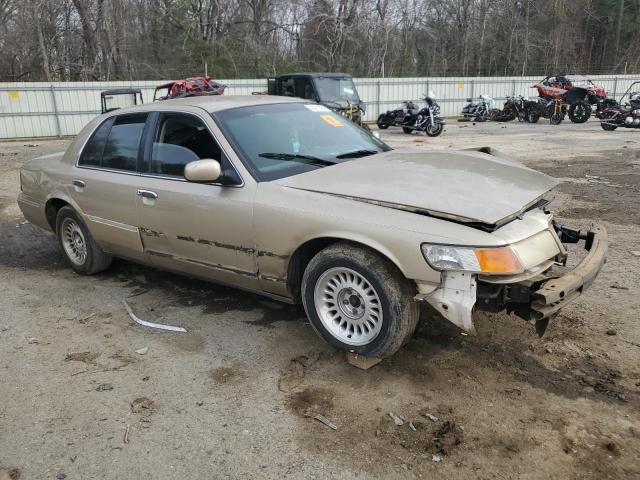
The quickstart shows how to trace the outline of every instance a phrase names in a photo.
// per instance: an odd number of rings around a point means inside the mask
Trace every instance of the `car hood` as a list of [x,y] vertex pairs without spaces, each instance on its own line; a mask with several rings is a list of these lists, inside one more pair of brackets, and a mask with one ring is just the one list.
[[275,182],[287,187],[334,195],[395,208],[468,223],[479,223],[491,226],[499,225],[513,218],[536,202],[558,182],[554,179],[509,159],[475,151],[452,152],[448,151],[426,153],[422,152],[395,150],[334,165],[279,180]]

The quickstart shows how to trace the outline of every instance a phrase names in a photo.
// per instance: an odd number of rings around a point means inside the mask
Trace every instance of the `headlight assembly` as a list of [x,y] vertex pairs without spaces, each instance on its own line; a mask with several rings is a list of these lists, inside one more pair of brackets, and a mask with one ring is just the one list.
[[424,256],[430,266],[439,271],[462,271],[486,274],[516,274],[525,271],[513,250],[509,247],[486,248],[480,247],[466,247],[439,245],[423,244],[421,248]]

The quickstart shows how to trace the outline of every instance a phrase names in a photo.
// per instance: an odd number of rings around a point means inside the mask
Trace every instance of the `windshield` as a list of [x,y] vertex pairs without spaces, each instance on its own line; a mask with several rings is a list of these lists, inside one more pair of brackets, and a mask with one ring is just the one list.
[[213,116],[257,181],[270,181],[302,173],[373,154],[392,149],[379,139],[343,117],[318,104],[284,103],[242,107],[216,112]]
[[315,77],[314,80],[317,91],[321,102],[338,101],[354,103],[359,103],[360,101],[356,88],[351,77]]

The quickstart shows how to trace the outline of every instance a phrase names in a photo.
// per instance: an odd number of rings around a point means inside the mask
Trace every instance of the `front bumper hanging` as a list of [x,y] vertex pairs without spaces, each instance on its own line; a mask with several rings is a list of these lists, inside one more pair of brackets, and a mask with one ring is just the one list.
[[419,293],[415,300],[426,300],[446,318],[470,334],[476,333],[473,323],[473,310],[497,312],[505,310],[527,320],[535,320],[537,333],[542,336],[546,330],[550,319],[567,304],[580,296],[593,282],[606,260],[608,241],[606,230],[601,226],[597,225],[585,233],[565,227],[557,227],[559,237],[565,243],[576,243],[584,239],[588,254],[574,269],[559,277],[550,276],[548,271],[535,278],[512,284],[495,284],[479,281],[472,275],[462,272],[444,272],[440,287],[429,292]]

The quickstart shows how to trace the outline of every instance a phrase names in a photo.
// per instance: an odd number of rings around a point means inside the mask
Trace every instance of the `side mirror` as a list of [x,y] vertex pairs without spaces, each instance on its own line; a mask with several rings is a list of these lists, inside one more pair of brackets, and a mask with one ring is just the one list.
[[211,159],[203,159],[190,162],[185,166],[184,173],[185,179],[192,182],[214,182],[220,178],[222,171],[220,163],[218,161]]

